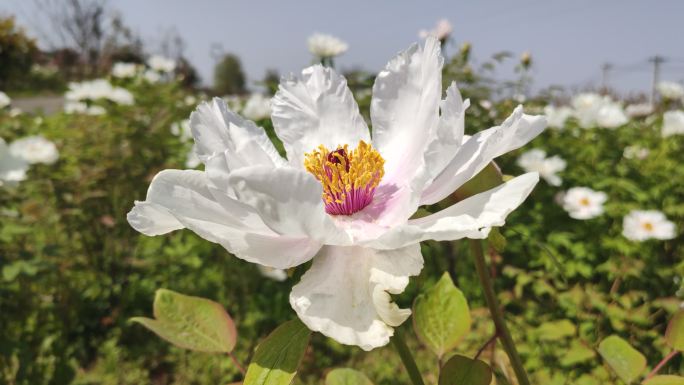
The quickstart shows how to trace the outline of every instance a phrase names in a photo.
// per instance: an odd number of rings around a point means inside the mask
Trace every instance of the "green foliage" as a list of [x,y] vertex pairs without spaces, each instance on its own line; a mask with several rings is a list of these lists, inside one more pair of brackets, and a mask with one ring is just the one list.
[[606,362],[624,382],[630,383],[639,377],[646,368],[647,363],[645,356],[631,346],[628,342],[617,336],[613,335],[603,340],[598,347],[598,351]]
[[246,93],[246,80],[239,57],[232,54],[226,54],[216,66],[214,70],[214,92],[220,95],[238,95]]
[[462,338],[469,332],[471,324],[470,314],[467,301],[463,294],[453,283],[448,273],[444,273],[437,283],[422,294],[417,297],[413,306],[413,319],[415,332],[421,341],[426,345],[440,358],[446,353],[454,349]]
[[655,376],[641,383],[644,385],[684,385],[684,377],[677,376],[671,375],[658,375],[660,376]]
[[676,350],[680,351],[684,351],[684,310],[679,310],[675,315],[669,324],[666,331],[665,338],[669,346]]
[[219,303],[202,298],[182,295],[169,290],[160,289],[156,292],[153,306],[155,319],[140,317],[131,318],[131,321],[139,323],[151,330],[164,339],[179,347],[199,351],[213,353],[230,353],[236,345],[237,334],[234,322]]
[[327,374],[325,381],[325,385],[373,385],[372,381],[371,381],[362,373],[353,369],[347,368],[338,368],[334,369]]
[[492,372],[488,365],[482,361],[459,355],[453,355],[444,365],[441,369],[439,379],[439,385],[489,385],[492,380]]
[[5,90],[20,83],[20,81],[26,78],[30,71],[38,50],[35,41],[27,36],[24,30],[18,27],[13,17],[0,17],[0,64],[0,90]]
[[277,328],[263,341],[259,344],[245,376],[244,385],[289,385],[297,373],[297,369],[308,346],[311,332],[303,323],[297,319],[285,323]]

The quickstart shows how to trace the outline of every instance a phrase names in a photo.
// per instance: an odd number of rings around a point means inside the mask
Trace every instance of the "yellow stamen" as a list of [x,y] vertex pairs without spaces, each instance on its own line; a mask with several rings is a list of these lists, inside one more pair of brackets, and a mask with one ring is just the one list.
[[653,231],[654,227],[652,223],[648,222],[646,222],[642,224],[642,225],[645,230],[649,232]]

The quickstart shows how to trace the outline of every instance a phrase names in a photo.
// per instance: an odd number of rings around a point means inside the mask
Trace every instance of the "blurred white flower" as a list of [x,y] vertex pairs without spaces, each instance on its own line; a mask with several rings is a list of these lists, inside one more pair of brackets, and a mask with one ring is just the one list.
[[426,240],[450,240],[466,238],[485,239],[493,226],[502,226],[508,214],[521,204],[539,181],[536,173],[525,174],[459,202],[438,213],[410,220],[420,206],[441,202],[499,156],[522,146],[544,131],[545,117],[526,115],[519,105],[501,125],[464,137],[464,117],[468,104],[453,83],[442,100],[442,56],[438,40],[430,36],[423,45],[414,45],[394,57],[375,79],[371,106],[373,138],[344,77],[332,69],[317,65],[304,69],[299,76],[284,77],[272,102],[272,120],[275,132],[283,143],[288,159],[281,157],[263,128],[229,110],[221,98],[199,105],[190,118],[197,153],[205,170],[163,170],[153,178],[145,201],[137,201],[127,217],[130,225],[146,235],[160,235],[186,227],[244,260],[282,270],[313,260],[311,267],[290,292],[290,304],[305,325],[339,342],[369,350],[388,344],[395,328],[407,320],[412,310],[399,308],[390,295],[403,293],[411,277],[419,274],[423,265],[419,242]]
[[155,71],[162,73],[170,73],[174,71],[176,67],[176,62],[172,59],[158,55],[153,55],[148,59],[147,63],[150,68]]
[[188,151],[185,164],[186,168],[190,169],[194,169],[198,167],[201,163],[201,161],[197,154],[196,149],[196,145],[192,145],[194,146]]
[[673,100],[680,99],[684,97],[684,88],[681,84],[674,82],[662,81],[664,82],[659,82],[656,86],[657,90],[662,97],[666,99]]
[[111,71],[111,75],[116,78],[131,78],[136,76],[138,72],[139,65],[134,63],[130,63],[118,62],[113,65]]
[[157,83],[161,81],[162,77],[159,72],[149,69],[144,71],[143,75],[143,79],[148,82],[151,83]]
[[311,53],[320,58],[332,58],[342,54],[348,50],[348,44],[336,37],[330,35],[318,33],[314,33],[308,40],[308,48]]
[[87,103],[75,101],[66,101],[64,107],[65,113],[70,114],[102,115],[107,113],[104,107],[96,105],[88,105]]
[[418,34],[423,39],[429,36],[435,36],[439,40],[443,41],[449,37],[453,30],[453,27],[450,22],[446,19],[441,19],[436,23],[435,27],[431,30],[420,30]]
[[[132,105],[134,102],[134,96],[127,90],[120,87],[115,87],[105,79],[97,79],[90,81],[86,81],[79,83],[70,83],[68,90],[65,94],[65,98],[67,102],[73,102],[94,101],[102,99],[106,99],[118,104],[127,105]],[[73,112],[80,112],[77,107],[72,107]]]
[[192,135],[191,131],[190,120],[186,119],[180,122],[176,122],[172,123],[170,130],[172,134],[179,137],[182,142],[186,142],[192,139]]
[[12,186],[17,184],[17,183],[26,179],[26,173],[30,165],[23,159],[11,153],[5,141],[0,137],[0,186],[8,185]]
[[479,104],[483,109],[489,110],[491,109],[493,105],[492,102],[486,99],[484,99],[480,101]]
[[184,101],[185,105],[189,106],[193,106],[196,105],[197,101],[197,98],[193,95],[187,95],[186,97],[185,95]]
[[637,159],[642,160],[646,158],[650,154],[650,150],[646,148],[635,145],[631,146],[626,146],[623,152],[623,157],[627,159]]
[[241,112],[243,116],[251,120],[256,121],[266,119],[270,117],[271,111],[271,100],[270,98],[258,93],[253,93],[255,94],[250,95]]
[[604,192],[596,191],[586,187],[574,187],[567,190],[563,197],[563,207],[568,213],[571,218],[583,220],[590,219],[600,216],[604,211],[603,204],[607,201],[607,196]]
[[662,212],[655,210],[633,210],[623,219],[623,235],[628,239],[635,241],[642,241],[650,239],[668,240],[675,237],[675,224],[667,220]]
[[16,117],[22,114],[24,112],[19,108],[15,107],[11,107],[9,111],[9,116],[12,117]]
[[604,96],[593,93],[582,93],[574,97],[572,103],[574,117],[577,119],[581,127],[585,128],[589,128],[597,126],[604,128],[615,128],[628,122],[627,117],[622,107],[619,103],[615,102],[608,96]]
[[684,135],[684,111],[677,110],[675,111],[668,111],[664,113],[663,118],[663,125],[661,133],[663,137],[668,137],[674,135]]
[[627,123],[628,119],[621,105],[617,103],[612,102],[608,102],[603,105],[599,110],[596,118],[596,122],[599,127],[606,128],[615,128],[623,125]]
[[527,172],[536,172],[549,184],[553,186],[560,186],[563,180],[556,174],[566,169],[566,162],[558,156],[546,157],[546,151],[539,149],[532,149],[522,154],[517,160],[517,164]]
[[628,116],[634,118],[647,116],[653,113],[654,109],[652,104],[648,103],[639,103],[637,104],[631,104],[626,107],[625,111]]
[[2,109],[10,105],[11,104],[11,100],[7,94],[1,91],[0,92],[0,109]]
[[262,276],[280,282],[287,280],[287,272],[283,269],[279,269],[267,266],[257,264],[258,269]]
[[53,164],[59,159],[59,153],[54,143],[42,136],[29,136],[16,140],[9,145],[9,150],[12,155],[19,157],[23,159],[30,164],[35,164],[39,163],[48,164]]
[[566,106],[556,107],[551,105],[547,105],[544,109],[544,114],[547,118],[548,126],[554,128],[559,129],[563,129],[568,118],[570,118],[573,114],[573,110]]

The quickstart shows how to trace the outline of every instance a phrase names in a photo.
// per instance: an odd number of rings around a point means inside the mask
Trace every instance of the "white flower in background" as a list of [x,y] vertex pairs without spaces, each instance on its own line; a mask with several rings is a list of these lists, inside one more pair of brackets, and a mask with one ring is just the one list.
[[440,212],[417,219],[410,219],[419,206],[441,202],[498,156],[523,146],[544,130],[545,117],[525,115],[520,105],[502,124],[469,137],[463,136],[464,114],[469,102],[463,101],[455,83],[449,87],[442,101],[442,57],[438,41],[430,36],[423,45],[414,45],[391,60],[375,79],[371,108],[373,139],[344,78],[332,69],[317,65],[304,69],[299,77],[284,78],[272,102],[272,123],[287,152],[287,159],[280,156],[262,128],[232,112],[221,98],[200,105],[190,118],[197,153],[206,170],[164,170],[153,178],[145,201],[138,201],[128,215],[129,224],[146,235],[160,235],[185,227],[222,246],[241,259],[278,269],[288,269],[313,259],[313,264],[290,293],[290,303],[302,321],[310,328],[343,343],[369,350],[387,344],[395,327],[403,323],[412,313],[395,305],[390,295],[402,293],[411,277],[420,273],[423,265],[419,242],[426,240],[447,240],[487,237],[491,227],[503,225],[508,214],[521,204],[539,180],[536,173],[523,174],[497,187],[461,201]]
[[674,135],[684,135],[684,111],[677,110],[675,111],[668,111],[664,113],[663,118],[663,125],[661,133],[663,137],[668,137]]
[[646,158],[650,154],[650,150],[640,146],[635,145],[631,146],[626,146],[623,152],[623,157],[627,159],[635,159],[642,160]]
[[267,266],[262,266],[264,265],[257,264],[258,269],[261,275],[267,278],[280,282],[287,280],[287,272],[283,269],[278,269]]
[[606,128],[615,128],[621,126],[625,124],[629,121],[621,105],[613,102],[609,102],[604,104],[599,110],[596,119],[596,123],[599,127]]
[[15,107],[11,107],[9,111],[9,116],[12,117],[16,117],[22,114],[24,112],[19,108]]
[[311,53],[320,58],[331,58],[345,53],[348,49],[348,44],[336,37],[326,34],[314,33],[308,40],[308,48]]
[[172,59],[158,55],[154,55],[149,58],[147,62],[148,66],[153,70],[164,74],[173,72],[176,67],[176,61]]
[[479,101],[479,104],[483,109],[490,110],[493,106],[492,102],[486,99]]
[[1,91],[0,92],[0,109],[2,109],[10,105],[11,104],[11,100],[7,94]]
[[250,120],[256,121],[268,118],[271,114],[271,99],[261,94],[256,93],[251,95],[250,95],[241,112],[243,116]]
[[201,161],[196,152],[196,145],[192,145],[194,146],[188,151],[186,158],[185,167],[189,169],[194,169],[198,167],[201,163]]
[[668,240],[675,237],[675,224],[667,220],[662,212],[655,210],[633,210],[623,219],[623,236],[630,240],[637,241],[644,241],[650,239]]
[[641,103],[637,104],[631,104],[626,107],[625,111],[628,116],[632,118],[635,118],[647,116],[653,113],[654,109],[652,104],[648,103]]
[[196,105],[197,101],[197,98],[193,95],[187,95],[184,99],[184,101],[185,105],[190,106]]
[[191,127],[190,126],[190,119],[186,119],[180,122],[175,122],[171,124],[170,130],[172,134],[179,137],[182,142],[186,142],[192,139]]
[[134,63],[130,63],[118,62],[113,65],[111,71],[111,75],[116,78],[131,78],[135,77],[138,73],[139,65]]
[[684,98],[684,87],[680,84],[675,82],[671,82],[663,81],[665,82],[660,82],[656,85],[656,89],[662,97],[666,99],[673,100]]
[[11,186],[16,185],[17,183],[26,179],[26,173],[30,165],[23,159],[11,153],[5,141],[0,137],[0,186],[10,185]]
[[517,160],[517,164],[527,172],[536,172],[549,184],[553,186],[560,186],[563,180],[556,174],[566,169],[566,162],[558,156],[546,157],[546,152],[540,149],[532,149],[522,154]]
[[544,114],[547,118],[548,126],[554,128],[559,129],[563,129],[568,118],[570,118],[573,114],[573,110],[566,106],[556,107],[551,105],[547,105],[544,109]]
[[450,22],[446,19],[441,19],[436,23],[435,27],[431,30],[420,30],[418,34],[423,39],[429,36],[435,36],[438,40],[443,41],[449,37],[453,30],[453,27]]
[[153,70],[149,69],[143,72],[143,79],[149,83],[153,83],[151,84],[157,83],[161,81],[162,77],[159,73]]
[[603,192],[595,191],[586,187],[574,187],[567,190],[563,197],[563,207],[568,213],[571,218],[583,220],[590,219],[600,216],[604,211],[603,205],[607,199],[607,195]]
[[242,108],[242,101],[240,97],[236,95],[227,95],[229,96],[224,96],[223,99],[226,103],[229,109],[234,112],[240,112]]
[[89,105],[83,102],[70,101],[66,101],[64,107],[65,113],[69,114],[73,114],[100,115],[106,114],[106,110],[102,106],[94,105]]
[[[66,103],[73,102],[95,101],[105,99],[118,104],[125,105],[132,105],[134,102],[134,96],[127,90],[120,87],[115,87],[105,79],[98,79],[90,81],[86,81],[79,83],[70,83],[68,90],[65,94]],[[77,107],[70,107],[75,112],[80,112]]]
[[23,159],[30,164],[35,164],[39,163],[48,164],[53,164],[59,159],[59,153],[54,143],[42,136],[29,136],[16,140],[9,145],[9,149],[10,153]]

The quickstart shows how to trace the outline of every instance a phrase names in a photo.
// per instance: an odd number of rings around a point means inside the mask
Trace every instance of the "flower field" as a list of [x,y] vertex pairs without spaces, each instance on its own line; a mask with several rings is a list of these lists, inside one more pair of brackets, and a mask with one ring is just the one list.
[[64,107],[55,113],[19,110],[13,91],[0,92],[0,384],[250,384],[628,385],[684,385],[684,88],[678,83],[660,82],[655,99],[621,98],[608,92],[522,93],[530,77],[531,55],[523,55],[510,82],[495,81],[473,60],[469,44],[443,52],[452,32],[450,23],[442,21],[389,61],[379,73],[337,70],[334,59],[353,47],[334,36],[315,34],[306,42],[316,64],[262,85],[262,91],[225,94],[187,85],[178,60],[154,54],[137,61],[118,60],[96,75],[66,82],[58,92]]

